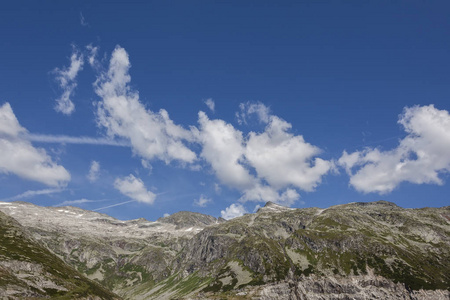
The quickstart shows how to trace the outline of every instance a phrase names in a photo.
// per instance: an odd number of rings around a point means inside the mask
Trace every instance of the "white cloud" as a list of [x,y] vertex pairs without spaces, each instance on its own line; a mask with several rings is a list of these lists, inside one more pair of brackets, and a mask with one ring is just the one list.
[[193,204],[196,206],[202,207],[206,207],[208,203],[211,203],[212,201],[211,199],[206,197],[203,195],[201,195],[200,198],[195,200]]
[[254,185],[255,179],[250,175],[248,171],[240,162],[244,157],[245,150],[243,142],[242,132],[238,131],[231,125],[222,120],[210,120],[204,112],[199,112],[200,134],[200,140],[203,146],[201,155],[212,167],[220,181],[229,186],[241,189],[245,189]]
[[27,133],[26,129],[21,126],[13,112],[9,103],[5,103],[0,109],[0,173],[12,173],[20,177],[30,180],[40,182],[49,186],[60,187],[65,186],[70,179],[70,174],[65,168],[55,163],[47,154],[44,149],[36,148],[27,140],[21,136]]
[[153,168],[153,167],[149,161],[144,159],[141,159],[141,164],[145,169],[149,170],[149,173],[151,173],[151,172]]
[[253,103],[255,102],[247,102],[245,103],[241,103],[239,107],[240,108],[240,112],[236,112],[236,116],[237,120],[240,125],[245,124],[247,124],[247,117],[253,114],[257,116],[259,121],[263,123],[267,123],[269,122],[270,112],[270,108],[259,102]]
[[260,103],[254,105],[247,103],[240,109],[252,113],[257,113],[261,121],[267,124],[263,132],[259,133],[252,132],[246,137],[231,125],[222,120],[210,120],[203,111],[199,113],[199,140],[202,145],[201,157],[207,161],[221,183],[242,192],[240,202],[251,201],[271,201],[286,205],[291,205],[301,197],[296,190],[313,191],[321,182],[323,176],[332,170],[334,163],[316,157],[320,152],[319,148],[306,142],[302,136],[289,133],[291,125],[277,116],[268,115],[269,109]]
[[227,220],[242,216],[247,212],[245,208],[242,204],[232,204],[224,210],[221,211],[221,217]]
[[8,137],[13,138],[17,138],[21,134],[26,133],[26,129],[21,126],[18,121],[9,103],[4,103],[0,108],[0,137],[4,138]]
[[169,217],[171,215],[167,213],[165,213],[164,212],[163,217]]
[[55,207],[64,206],[70,206],[82,204],[86,203],[99,202],[106,201],[104,200],[90,200],[83,198],[81,199],[75,200],[71,200],[65,201],[56,205],[55,206]]
[[56,100],[55,110],[64,114],[69,115],[73,113],[75,109],[75,106],[71,100],[72,95],[77,85],[76,81],[76,77],[78,73],[82,70],[84,62],[83,55],[75,49],[74,50],[71,56],[71,62],[69,67],[61,69],[56,68],[54,71],[56,74],[56,79],[59,83],[60,87],[63,91],[62,95]]
[[209,109],[213,112],[215,112],[215,102],[211,99],[213,98],[210,98],[206,100],[205,99],[205,103]]
[[194,134],[180,126],[173,123],[166,111],[162,109],[157,113],[147,110],[139,100],[139,93],[131,89],[129,85],[131,78],[129,74],[130,63],[128,55],[124,48],[117,46],[112,54],[108,71],[100,75],[96,82],[96,94],[103,99],[98,103],[97,112],[97,121],[99,126],[106,128],[108,135],[112,137],[117,136],[130,140],[134,153],[148,160],[157,158],[168,163],[174,159],[184,163],[193,163],[196,159],[196,154],[185,145],[183,141],[194,142]]
[[367,148],[362,151],[357,151],[349,154],[345,150],[337,163],[345,168],[350,177],[350,185],[359,191],[364,193],[375,192],[381,194],[389,193],[393,190],[402,182],[408,182],[416,184],[444,184],[439,174],[450,171],[450,116],[448,111],[436,109],[432,104],[428,106],[416,106],[409,108],[405,108],[402,115],[400,115],[398,123],[402,125],[407,133],[406,137],[401,140],[396,148],[386,151],[375,148]]
[[153,204],[156,197],[156,195],[150,191],[147,190],[142,180],[138,178],[131,174],[129,176],[122,178],[117,178],[114,183],[114,187],[118,190],[124,195],[136,201],[144,203]]
[[100,48],[92,46],[92,44],[90,44],[86,46],[86,49],[89,51],[88,62],[92,68],[97,69],[99,68],[99,63],[96,58],[97,57],[98,49]]
[[293,189],[287,189],[280,194],[276,189],[268,185],[256,184],[254,187],[244,190],[242,195],[239,201],[244,202],[250,201],[259,202],[266,202],[270,201],[273,202],[278,203],[285,206],[290,206],[296,202],[300,197],[297,191]]
[[220,194],[222,189],[220,185],[218,183],[214,183],[214,189],[216,193],[216,194]]
[[100,163],[94,160],[91,163],[89,172],[87,176],[88,180],[92,183],[96,181],[97,181],[98,177],[99,177],[100,169]]
[[[108,70],[100,74],[95,84],[97,95],[102,99],[97,106],[97,124],[106,129],[108,136],[124,138],[130,141],[134,154],[139,155],[146,166],[154,159],[159,159],[169,163],[173,160],[190,164],[190,168],[197,170],[202,167],[197,162],[197,154],[187,147],[187,143],[199,143],[201,147],[200,157],[207,162],[221,183],[242,192],[241,201],[272,201],[290,205],[299,198],[297,190],[313,191],[321,182],[322,177],[332,169],[334,163],[315,157],[321,152],[318,148],[304,141],[302,136],[288,133],[292,125],[275,116],[270,115],[270,109],[261,103],[244,103],[240,105],[239,122],[245,122],[248,116],[255,115],[261,123],[266,124],[265,131],[258,133],[252,132],[247,136],[221,119],[212,120],[203,112],[199,112],[199,128],[192,127],[188,130],[174,124],[165,110],[161,110],[157,113],[147,109],[140,101],[138,92],[131,89],[129,85],[131,80],[129,73],[130,65],[128,54],[123,48],[117,46],[112,54]],[[208,99],[204,103],[214,112],[214,100]]]
[[81,11],[80,14],[80,24],[85,27],[88,26],[89,26],[89,24],[85,19]]
[[57,188],[53,188],[51,189],[33,190],[29,190],[25,192],[15,196],[3,199],[0,200],[1,201],[14,201],[26,198],[30,198],[39,195],[46,195],[55,193],[59,193],[64,191],[64,189]]
[[332,166],[332,163],[319,158],[313,158],[321,152],[319,148],[308,143],[304,139],[301,135],[295,136],[287,131],[291,128],[291,124],[275,116],[271,116],[264,132],[260,133],[250,132],[248,140],[245,154],[250,165],[254,167],[259,177],[264,179],[273,187],[278,189],[287,187],[291,185],[306,191],[313,191],[318,184],[320,184],[322,176],[329,172]]

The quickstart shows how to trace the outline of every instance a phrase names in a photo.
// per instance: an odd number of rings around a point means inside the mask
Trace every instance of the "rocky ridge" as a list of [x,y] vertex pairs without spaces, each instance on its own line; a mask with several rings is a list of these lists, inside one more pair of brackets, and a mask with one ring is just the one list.
[[248,214],[226,222],[198,213],[182,212],[151,222],[144,219],[121,221],[106,215],[71,207],[45,208],[22,202],[0,203],[0,210],[17,219],[38,241],[80,272],[125,298],[132,299],[171,299],[178,298],[215,299],[219,297],[244,299],[450,299],[450,207],[414,209],[404,209],[385,201],[368,203],[353,203],[324,208],[291,209],[270,202],[253,214]]
[[7,299],[44,298],[50,297],[64,299],[120,299],[120,297],[110,292],[97,283],[90,280],[74,269],[69,266],[47,249],[34,240],[30,233],[21,226],[17,221],[0,211],[0,299]]

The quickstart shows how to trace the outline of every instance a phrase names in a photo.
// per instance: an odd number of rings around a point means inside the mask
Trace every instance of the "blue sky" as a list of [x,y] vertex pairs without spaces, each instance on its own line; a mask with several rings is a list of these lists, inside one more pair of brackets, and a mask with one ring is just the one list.
[[450,37],[449,3],[445,1],[376,1],[148,1],[142,2],[23,1],[3,5],[0,16],[0,200],[5,201],[21,200],[47,206],[68,204],[109,214],[120,219],[145,218],[152,220],[184,209],[229,218],[248,212],[270,200],[294,207],[323,207],[357,201],[388,200],[404,207],[449,206],[450,136]]

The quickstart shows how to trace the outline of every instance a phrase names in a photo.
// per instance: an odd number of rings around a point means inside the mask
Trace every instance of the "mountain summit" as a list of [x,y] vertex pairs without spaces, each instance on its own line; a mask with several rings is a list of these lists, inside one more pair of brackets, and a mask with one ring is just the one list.
[[179,229],[189,227],[200,227],[202,228],[206,226],[218,223],[219,221],[215,218],[211,216],[198,213],[185,211],[181,211],[166,217],[160,218],[156,221],[163,223],[167,223],[176,225],[176,229]]
[[292,209],[270,201],[268,201],[265,205],[264,207],[258,209],[257,213],[262,212],[280,212],[292,210]]
[[[386,201],[365,203],[357,202],[323,208],[292,209],[270,202],[256,212],[226,221],[198,213],[180,212],[153,222],[143,219],[122,221],[103,214],[70,207],[46,208],[23,202],[0,202],[0,211],[9,216],[2,215],[0,242],[0,297],[20,298],[65,295],[75,299],[93,298],[98,299],[112,299],[122,297],[126,299],[352,299],[450,299],[450,207],[414,209],[405,209]],[[75,288],[73,280],[60,275],[66,273],[79,280]],[[54,275],[51,271],[55,263],[59,269]],[[30,251],[23,253],[24,245],[29,245]],[[33,253],[45,253],[36,257]]]

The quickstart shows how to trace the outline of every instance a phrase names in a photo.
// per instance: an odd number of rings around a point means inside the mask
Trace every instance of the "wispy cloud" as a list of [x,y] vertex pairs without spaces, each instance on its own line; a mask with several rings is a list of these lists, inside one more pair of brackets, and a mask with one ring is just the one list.
[[75,89],[77,85],[76,78],[78,74],[83,68],[84,61],[84,57],[74,46],[73,52],[70,59],[70,66],[61,69],[57,68],[54,71],[57,80],[63,92],[60,98],[56,99],[56,103],[55,110],[62,113],[66,115],[71,115],[75,111],[75,107],[74,103],[70,99],[73,95]]
[[27,134],[23,136],[26,139],[33,142],[49,143],[72,144],[80,144],[97,145],[116,146],[129,147],[130,145],[129,141],[119,140],[113,140],[109,138],[99,137],[89,137],[83,136],[75,137],[77,136],[56,135],[34,134]]
[[257,116],[259,121],[266,124],[269,123],[270,117],[270,108],[263,104],[259,102],[254,103],[252,102],[248,102],[244,103],[241,103],[239,107],[240,107],[240,112],[236,112],[236,116],[237,120],[240,125],[245,124],[247,124],[247,118],[251,115],[253,114]]
[[96,181],[98,179],[100,170],[100,163],[96,161],[92,161],[91,164],[89,172],[87,176],[88,180],[92,183]]
[[14,201],[27,198],[30,198],[34,196],[41,195],[51,194],[55,193],[59,193],[65,191],[65,189],[64,189],[54,188],[56,189],[51,189],[33,190],[29,190],[25,192],[15,196],[7,198],[1,199],[0,201]]
[[91,200],[82,198],[82,199],[75,200],[71,200],[65,201],[61,203],[54,205],[55,207],[64,206],[69,206],[86,203],[99,202],[103,202],[107,200]]
[[208,107],[214,114],[215,111],[215,102],[211,99],[213,98],[210,98],[206,100],[205,99],[205,103]]
[[90,65],[90,66],[94,68],[94,70],[99,70],[100,67],[99,62],[96,57],[99,49],[99,47],[94,46],[91,44],[90,44],[86,46],[87,51],[89,52],[88,54],[88,58],[87,58]]
[[207,196],[201,195],[199,199],[194,200],[193,205],[201,207],[206,207],[208,203],[211,203],[212,201],[211,199],[206,197]]
[[89,24],[86,20],[83,14],[82,13],[81,11],[80,13],[80,24],[85,27],[88,26],[89,26]]

